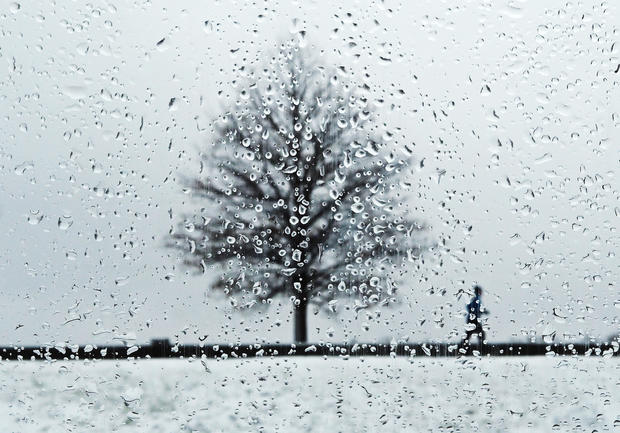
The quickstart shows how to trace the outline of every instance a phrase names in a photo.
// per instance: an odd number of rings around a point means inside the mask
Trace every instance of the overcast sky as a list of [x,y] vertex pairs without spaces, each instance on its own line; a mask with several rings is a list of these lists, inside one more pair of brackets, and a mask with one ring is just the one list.
[[398,146],[412,147],[417,165],[412,175],[411,212],[430,225],[432,238],[446,240],[446,247],[400,285],[401,306],[393,309],[329,317],[322,313],[309,319],[310,340],[438,339],[455,341],[463,328],[467,289],[479,282],[486,290],[483,301],[489,309],[489,340],[522,340],[556,332],[557,338],[606,337],[619,331],[619,221],[620,55],[618,6],[613,2],[518,1],[502,2],[453,1],[387,1],[303,1],[87,2],[0,2],[0,225],[0,344],[111,342],[116,339],[146,340],[162,336],[189,342],[208,336],[207,341],[291,341],[290,300],[283,298],[270,309],[242,314],[231,309],[227,299],[209,292],[210,276],[197,276],[181,266],[174,253],[163,248],[164,238],[180,213],[198,204],[182,192],[178,174],[198,172],[198,149],[210,142],[209,120],[234,103],[237,68],[261,63],[280,41],[293,37],[309,47],[325,64],[345,69],[351,80],[370,84],[377,108]]

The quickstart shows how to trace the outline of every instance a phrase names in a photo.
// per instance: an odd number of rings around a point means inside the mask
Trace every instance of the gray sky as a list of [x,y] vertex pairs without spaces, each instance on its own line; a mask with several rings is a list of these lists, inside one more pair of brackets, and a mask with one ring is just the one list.
[[208,334],[208,341],[290,340],[289,301],[247,315],[232,311],[225,299],[209,292],[209,276],[193,276],[162,244],[177,215],[195,204],[181,191],[177,174],[198,172],[197,149],[209,141],[209,120],[234,100],[233,83],[239,67],[262,61],[283,38],[297,37],[329,65],[344,67],[351,79],[371,85],[379,111],[398,146],[410,146],[420,164],[409,180],[416,185],[410,203],[412,211],[431,225],[431,236],[448,242],[399,288],[404,301],[399,308],[331,318],[322,313],[310,317],[310,340],[451,339],[463,329],[465,296],[458,298],[458,292],[480,282],[485,287],[491,340],[521,339],[556,332],[558,337],[586,334],[605,337],[619,331],[618,246],[619,199],[620,73],[614,73],[620,61],[618,6],[614,2],[516,1],[506,2],[438,1],[408,2],[381,1],[325,2],[140,2],[35,2],[1,2],[0,7],[0,102],[0,225],[0,343],[109,342],[116,338],[135,338],[141,342],[160,335],[192,342]]

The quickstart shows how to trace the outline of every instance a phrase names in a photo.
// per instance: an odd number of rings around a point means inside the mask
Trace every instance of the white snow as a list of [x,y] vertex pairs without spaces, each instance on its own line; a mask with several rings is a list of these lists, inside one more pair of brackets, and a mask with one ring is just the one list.
[[233,360],[164,360],[69,362],[0,362],[0,432],[194,432],[397,432],[485,432],[618,431],[620,427],[620,365],[617,358],[504,358],[474,359],[384,358],[289,358]]

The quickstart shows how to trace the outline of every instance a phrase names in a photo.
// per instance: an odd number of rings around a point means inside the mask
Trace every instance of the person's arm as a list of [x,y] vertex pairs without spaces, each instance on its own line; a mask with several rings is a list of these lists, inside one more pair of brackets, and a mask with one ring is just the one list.
[[472,317],[474,314],[474,309],[471,302],[470,302],[465,306],[466,314],[465,318],[467,323],[469,323],[472,318]]

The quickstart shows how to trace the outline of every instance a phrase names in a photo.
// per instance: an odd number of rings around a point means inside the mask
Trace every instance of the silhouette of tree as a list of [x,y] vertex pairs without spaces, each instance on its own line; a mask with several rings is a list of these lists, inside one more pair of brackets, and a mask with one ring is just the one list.
[[398,182],[407,166],[407,159],[400,159],[380,137],[366,89],[343,81],[342,71],[335,71],[310,60],[307,52],[287,43],[259,69],[246,71],[235,101],[213,124],[214,141],[201,154],[201,165],[199,175],[185,179],[187,191],[201,203],[202,210],[194,215],[185,215],[177,232],[171,233],[170,246],[182,251],[185,264],[206,272],[208,265],[217,264],[219,277],[213,288],[224,290],[237,307],[250,307],[257,303],[269,303],[276,296],[289,296],[293,303],[295,342],[307,341],[307,310],[310,303],[333,308],[340,297],[355,297],[355,310],[395,301],[395,277],[405,269],[405,260],[414,261],[423,249],[417,234],[424,228],[408,214],[405,203],[395,200],[405,184]]

